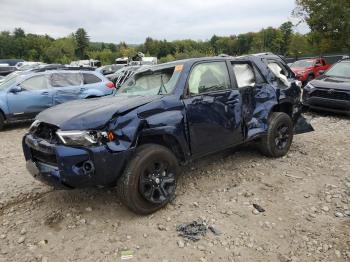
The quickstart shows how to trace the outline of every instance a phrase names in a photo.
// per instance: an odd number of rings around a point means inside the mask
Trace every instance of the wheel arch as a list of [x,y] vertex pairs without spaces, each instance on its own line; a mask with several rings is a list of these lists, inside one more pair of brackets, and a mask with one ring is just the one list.
[[272,107],[270,111],[269,116],[270,117],[272,113],[277,112],[283,112],[290,116],[292,119],[293,117],[293,104],[290,102],[284,102],[277,104]]
[[142,131],[138,138],[136,146],[140,146],[146,144],[156,144],[164,146],[173,152],[177,159],[178,159],[179,163],[183,163],[186,162],[187,158],[185,150],[181,144],[181,143],[177,137],[171,134],[165,133],[160,133],[148,134]]

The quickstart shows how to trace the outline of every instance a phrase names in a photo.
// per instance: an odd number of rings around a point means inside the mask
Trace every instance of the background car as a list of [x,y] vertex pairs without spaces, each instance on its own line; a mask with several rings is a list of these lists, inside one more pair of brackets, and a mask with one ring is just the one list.
[[304,88],[303,95],[303,102],[304,106],[314,109],[333,112],[350,114],[350,59],[344,59],[334,65],[326,72],[323,75],[307,84]]
[[62,70],[43,70],[15,76],[0,84],[0,129],[4,127],[4,123],[20,120],[32,119],[41,111],[52,106],[73,100],[105,96],[112,94],[115,89],[113,83],[97,72],[80,70]]
[[296,74],[297,79],[305,84],[309,82],[320,75],[320,72],[323,72],[327,70],[331,65],[326,63],[325,59],[321,58],[316,58],[312,59],[308,59],[300,60],[295,62],[290,66],[291,70]]
[[115,73],[115,72],[124,67],[124,65],[113,64],[111,65],[106,65],[96,69],[96,71],[104,75],[107,75]]

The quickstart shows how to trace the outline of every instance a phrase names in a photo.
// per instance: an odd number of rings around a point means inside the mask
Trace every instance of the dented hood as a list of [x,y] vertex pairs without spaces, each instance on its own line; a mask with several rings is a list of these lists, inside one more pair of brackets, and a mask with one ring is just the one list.
[[82,130],[99,128],[107,123],[114,115],[124,113],[122,112],[128,111],[143,105],[160,98],[160,96],[123,96],[112,96],[101,98],[78,100],[66,103],[53,107],[42,112],[36,117],[37,120],[57,126],[62,130]]

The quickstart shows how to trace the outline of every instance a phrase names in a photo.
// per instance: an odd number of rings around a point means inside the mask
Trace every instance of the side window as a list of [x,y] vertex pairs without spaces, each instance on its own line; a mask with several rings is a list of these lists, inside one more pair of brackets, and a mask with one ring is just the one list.
[[93,74],[85,73],[83,73],[83,80],[84,82],[82,83],[87,84],[92,84],[101,82],[102,80]]
[[47,80],[45,76],[46,75],[37,75],[39,76],[34,76],[30,78],[23,81],[20,85],[23,89],[30,91],[35,90],[42,90],[47,88]]
[[194,95],[204,93],[219,91],[230,89],[230,81],[228,72],[227,67],[225,62],[212,62],[208,63],[203,63],[195,66],[191,73],[189,80],[189,92]]
[[269,61],[268,64],[269,69],[270,69],[280,82],[284,85],[288,87],[290,87],[291,84],[290,83],[288,80],[289,72],[283,67],[278,63],[273,61]]
[[236,79],[238,87],[239,88],[241,88],[249,86],[255,86],[256,82],[254,71],[253,67],[250,64],[246,63],[237,63],[239,64],[234,64],[232,65],[233,69]]
[[80,73],[54,73],[51,75],[50,82],[51,86],[54,87],[61,87],[76,86],[80,86],[82,83],[82,78]]

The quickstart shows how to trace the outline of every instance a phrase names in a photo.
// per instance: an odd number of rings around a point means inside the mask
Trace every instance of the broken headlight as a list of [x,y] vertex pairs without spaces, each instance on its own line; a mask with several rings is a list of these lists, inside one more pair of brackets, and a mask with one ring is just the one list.
[[87,146],[98,145],[103,144],[101,143],[106,142],[110,141],[110,138],[114,136],[104,131],[57,131],[56,134],[65,145]]

